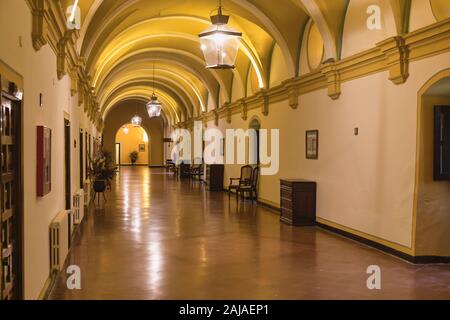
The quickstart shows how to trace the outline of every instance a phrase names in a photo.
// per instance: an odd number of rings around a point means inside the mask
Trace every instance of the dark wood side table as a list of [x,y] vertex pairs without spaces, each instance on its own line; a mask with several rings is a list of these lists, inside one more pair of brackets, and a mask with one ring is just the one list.
[[316,223],[316,200],[317,186],[316,182],[304,180],[282,179],[281,182],[281,221],[294,226],[314,226]]
[[181,179],[189,179],[190,177],[190,170],[191,166],[190,164],[186,164],[182,163],[179,167],[179,174]]
[[213,164],[215,165],[207,165],[206,168],[206,179],[207,189],[210,191],[223,191],[224,189],[224,165],[219,165]]

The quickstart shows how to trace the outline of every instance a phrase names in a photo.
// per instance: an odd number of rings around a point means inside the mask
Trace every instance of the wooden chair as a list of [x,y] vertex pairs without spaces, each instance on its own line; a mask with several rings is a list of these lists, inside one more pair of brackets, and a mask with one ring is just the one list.
[[203,159],[199,158],[194,159],[194,163],[191,167],[189,173],[190,178],[191,180],[195,180],[197,177],[199,181],[203,180],[201,178],[203,171]]
[[190,176],[191,180],[195,180],[196,178],[200,181],[201,181],[201,177],[203,173],[203,165],[201,164],[195,164],[197,165],[193,165],[190,170]]
[[231,197],[231,193],[232,189],[237,191],[240,186],[247,185],[251,182],[252,174],[252,167],[249,165],[247,165],[241,168],[241,174],[240,178],[230,178],[230,184],[228,187],[229,198]]
[[205,171],[205,166],[203,164],[199,164],[198,166],[192,174],[192,178],[193,180],[197,179],[200,183],[201,182],[203,181],[202,177]]
[[245,199],[245,193],[249,193],[252,202],[253,204],[255,198],[257,202],[258,200],[258,185],[260,173],[260,169],[258,166],[253,169],[250,183],[239,186],[236,191],[237,201],[239,201],[239,197],[240,193]]

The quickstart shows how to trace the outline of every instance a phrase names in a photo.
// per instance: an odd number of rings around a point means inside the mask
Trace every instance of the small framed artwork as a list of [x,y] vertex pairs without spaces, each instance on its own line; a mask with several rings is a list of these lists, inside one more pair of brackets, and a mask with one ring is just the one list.
[[37,197],[43,197],[51,192],[51,176],[52,172],[51,165],[51,145],[52,133],[51,129],[44,126],[38,126],[37,129],[37,188]]
[[145,144],[140,144],[139,147],[139,152],[145,152]]
[[317,130],[306,131],[306,158],[308,159],[317,160],[319,155],[319,131]]

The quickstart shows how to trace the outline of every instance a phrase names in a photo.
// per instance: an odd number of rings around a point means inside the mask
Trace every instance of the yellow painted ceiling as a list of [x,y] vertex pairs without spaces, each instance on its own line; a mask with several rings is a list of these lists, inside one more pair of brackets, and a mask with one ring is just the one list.
[[[78,0],[81,11],[81,27],[78,47],[81,55],[86,61],[86,69],[91,79],[104,118],[109,110],[125,100],[138,100],[143,102],[151,96],[154,87],[163,104],[164,116],[171,124],[201,115],[210,105],[219,108],[218,101],[229,102],[232,97],[233,87],[244,93],[248,75],[259,75],[256,89],[267,88],[271,64],[271,56],[275,45],[281,49],[288,78],[297,76],[300,45],[308,20],[312,19],[323,39],[325,50],[325,59],[332,58],[339,59],[341,33],[349,0],[223,0],[224,12],[231,16],[230,25],[243,33],[242,44],[234,70],[219,71],[205,69],[205,63],[200,47],[198,34],[210,25],[210,15],[218,6],[218,0]],[[401,16],[407,0],[390,0]],[[73,5],[75,0],[60,0],[63,6]],[[438,8],[443,1],[434,0],[434,7]],[[153,81],[153,66],[155,66],[155,80]]]

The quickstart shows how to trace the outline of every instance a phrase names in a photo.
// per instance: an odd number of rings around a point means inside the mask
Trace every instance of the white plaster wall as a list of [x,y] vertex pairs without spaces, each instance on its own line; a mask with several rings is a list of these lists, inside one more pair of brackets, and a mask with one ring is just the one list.
[[431,9],[430,0],[411,0],[411,5],[410,22],[409,31],[412,32],[421,28],[432,24],[436,22],[436,20]]
[[281,84],[283,80],[287,80],[289,76],[285,61],[284,62],[284,57],[280,47],[277,45],[275,45],[272,55],[270,75],[270,87],[273,87]]
[[244,97],[244,88],[240,80],[240,79],[237,78],[238,76],[236,73],[232,84],[232,94],[231,101],[233,102],[238,100]]
[[[345,58],[360,52],[374,47],[376,43],[384,40],[397,34],[395,22],[391,7],[389,1],[383,0],[351,0],[349,4],[344,26],[342,49],[342,58]],[[369,30],[367,27],[367,19],[369,18],[369,14],[367,14],[367,8],[371,5],[378,5],[381,9],[381,17],[382,25],[380,30]]]
[[[329,98],[325,89],[300,96],[300,109],[292,110],[285,101],[271,104],[268,118],[264,117],[258,108],[248,112],[248,120],[244,122],[238,114],[233,115],[231,125],[221,118],[218,126],[223,132],[228,128],[240,128],[247,129],[254,115],[259,118],[263,129],[280,128],[280,172],[274,176],[265,176],[261,177],[260,196],[262,200],[270,204],[280,205],[279,178],[296,178],[311,179],[318,182],[318,217],[388,241],[408,247],[412,246],[412,232],[416,158],[417,92],[426,81],[439,71],[449,66],[450,53],[412,63],[410,67],[411,76],[406,84],[398,86],[389,81],[387,72],[376,74],[342,84],[342,97],[334,102]],[[320,143],[319,160],[305,160],[305,130],[320,129]],[[240,165],[227,165],[225,185],[231,177],[238,177]],[[353,131],[355,127],[359,128],[360,136],[354,136]],[[210,122],[207,127],[214,127],[214,123]]]
[[[24,279],[25,299],[36,299],[41,291],[49,275],[49,225],[58,212],[64,209],[64,154],[63,150],[64,142],[64,113],[69,114],[72,125],[72,140],[77,138],[77,147],[79,146],[78,137],[79,127],[87,128],[91,133],[95,133],[93,127],[82,113],[82,107],[78,107],[77,98],[70,95],[70,79],[66,76],[59,82],[56,73],[56,57],[48,44],[36,53],[32,47],[31,34],[31,24],[32,20],[30,11],[25,1],[9,0],[1,0],[0,7],[0,58],[24,78],[23,130],[23,144],[22,148],[24,185]],[[39,124],[52,128],[52,192],[44,198],[36,198],[36,128]],[[72,149],[72,192],[79,190],[79,178],[78,149]],[[39,106],[39,93],[43,93],[44,107]],[[21,37],[22,47],[19,46],[19,37]]]

